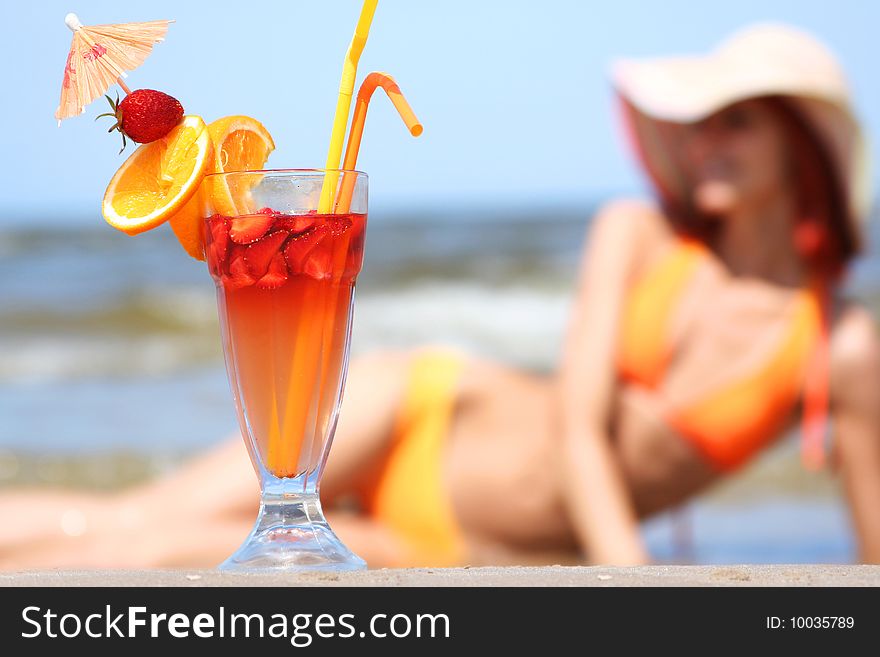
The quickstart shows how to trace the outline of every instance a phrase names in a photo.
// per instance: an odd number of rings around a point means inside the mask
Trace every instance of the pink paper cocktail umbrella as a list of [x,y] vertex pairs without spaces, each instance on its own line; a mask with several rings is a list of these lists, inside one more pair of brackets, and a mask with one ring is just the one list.
[[87,105],[106,92],[114,83],[118,83],[127,95],[130,91],[122,79],[130,71],[141,65],[149,55],[155,43],[162,41],[171,21],[165,20],[133,23],[84,26],[75,14],[71,13],[65,17],[65,23],[73,32],[71,47],[65,67],[60,100],[55,116],[59,123],[63,120],[83,113]]

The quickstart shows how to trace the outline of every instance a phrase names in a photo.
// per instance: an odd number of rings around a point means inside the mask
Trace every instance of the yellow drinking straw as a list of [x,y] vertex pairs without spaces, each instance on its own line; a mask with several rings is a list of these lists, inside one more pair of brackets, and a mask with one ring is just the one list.
[[[338,169],[341,160],[342,150],[354,88],[359,59],[367,40],[372,20],[379,0],[365,0],[362,9],[355,32],[345,57],[338,98],[325,169]],[[318,212],[323,214],[330,212],[332,200],[335,195],[336,175],[325,174],[319,201]]]
[[[292,381],[288,383],[286,413],[281,422],[280,431],[274,443],[277,447],[276,451],[271,450],[272,441],[270,436],[270,469],[279,477],[292,477],[300,474],[300,458],[304,440],[311,424],[316,418],[306,403],[302,403],[301,381]],[[360,55],[364,49],[378,0],[364,0],[362,10],[351,42],[345,58],[328,154],[325,168],[331,170],[339,167]],[[314,381],[316,385],[322,385],[324,381],[325,362],[328,356],[321,347],[326,322],[310,322],[307,329],[299,332],[294,351],[294,358],[301,362],[294,366],[294,371],[303,372],[303,381]],[[337,174],[325,173],[318,206],[318,213],[325,214],[330,212],[336,190]],[[327,300],[318,295],[318,286],[309,284],[304,293],[301,308],[325,308]],[[314,445],[310,444],[308,450],[314,449]]]

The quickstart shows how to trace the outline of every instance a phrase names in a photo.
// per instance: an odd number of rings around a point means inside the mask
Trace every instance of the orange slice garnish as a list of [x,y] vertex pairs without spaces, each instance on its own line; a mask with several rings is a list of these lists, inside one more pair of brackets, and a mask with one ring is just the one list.
[[202,118],[197,116],[185,116],[180,123],[161,139],[138,147],[116,172],[107,187],[102,204],[103,217],[113,227],[132,235],[152,229],[164,222],[186,205],[195,194],[214,157],[213,148],[207,127]]
[[[214,145],[214,152],[209,172],[223,172],[257,170],[263,168],[275,146],[271,135],[259,121],[247,116],[236,115],[218,119],[207,126],[208,133]],[[204,213],[198,194],[171,217],[170,223],[179,241],[188,254],[199,260],[204,260]],[[210,190],[213,206],[229,217],[238,214],[232,193],[222,181],[214,181]],[[209,190],[202,189],[203,194]]]

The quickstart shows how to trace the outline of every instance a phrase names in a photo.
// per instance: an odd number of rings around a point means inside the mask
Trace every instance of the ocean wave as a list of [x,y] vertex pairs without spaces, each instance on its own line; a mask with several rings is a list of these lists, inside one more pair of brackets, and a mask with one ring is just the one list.
[[105,334],[124,331],[128,334],[141,334],[157,332],[186,332],[216,323],[216,305],[213,287],[207,288],[172,286],[163,289],[156,286],[149,286],[123,293],[85,299],[75,297],[46,303],[39,298],[7,304],[0,316],[0,329],[4,334],[51,332]]
[[170,374],[219,358],[219,342],[216,347],[207,347],[205,341],[194,336],[162,336],[156,335],[127,338],[109,338],[105,336],[86,336],[66,337],[44,335],[7,339],[0,342],[0,383],[26,384],[45,383],[95,377],[156,376]]
[[514,364],[541,369],[552,367],[557,358],[570,300],[569,290],[565,288],[544,289],[523,285],[500,287],[435,283],[361,297],[356,306],[353,339],[355,352],[365,351],[375,347],[411,347],[426,343],[442,342],[457,345],[479,354]]
[[[156,292],[76,315],[49,313],[15,319],[3,317],[4,330],[0,342],[0,382],[11,383],[62,381],[80,378],[166,375],[222,360],[214,294],[182,292],[176,295]],[[481,354],[530,367],[547,368],[555,361],[570,297],[567,288],[529,285],[481,286],[468,283],[436,281],[402,286],[382,292],[359,292],[355,313],[353,351],[358,354],[377,348],[404,348],[426,343],[443,342],[460,346]]]
[[[150,376],[180,372],[222,361],[214,288],[203,264],[183,256],[171,231],[153,231],[133,239],[102,226],[89,229],[3,231],[0,241],[0,383],[70,381],[82,378]],[[450,343],[488,357],[523,366],[548,369],[558,360],[584,229],[583,212],[543,212],[511,221],[508,214],[459,213],[456,222],[426,215],[407,222],[374,222],[368,230],[365,267],[359,281],[353,338],[354,354],[377,348],[405,348],[426,343]],[[849,290],[880,316],[880,259],[873,251],[854,268]]]

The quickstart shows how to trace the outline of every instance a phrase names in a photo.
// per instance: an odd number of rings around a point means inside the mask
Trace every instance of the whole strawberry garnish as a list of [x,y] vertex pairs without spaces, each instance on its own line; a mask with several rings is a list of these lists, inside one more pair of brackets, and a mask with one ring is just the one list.
[[98,118],[109,115],[117,121],[108,131],[118,130],[122,136],[124,150],[126,144],[126,137],[138,143],[148,143],[164,137],[182,120],[184,110],[180,102],[172,96],[159,91],[148,89],[134,90],[119,102],[119,98],[114,102],[109,96],[105,96],[110,104],[112,112],[101,114]]

